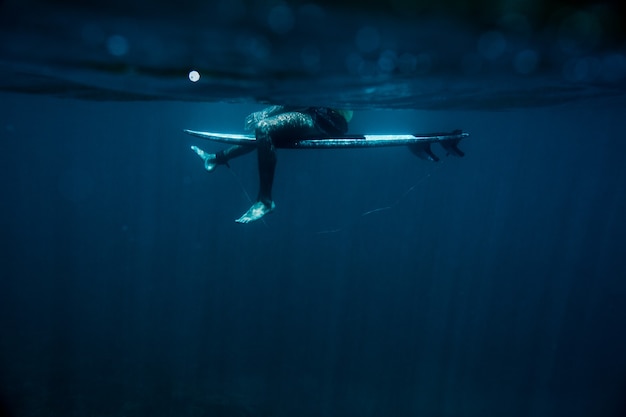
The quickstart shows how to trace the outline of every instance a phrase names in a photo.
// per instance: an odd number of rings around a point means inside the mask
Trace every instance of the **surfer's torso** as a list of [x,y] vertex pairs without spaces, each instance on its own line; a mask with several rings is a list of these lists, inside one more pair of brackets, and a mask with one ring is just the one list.
[[293,123],[295,119],[299,118],[298,114],[308,116],[306,126],[302,126],[324,136],[334,136],[346,134],[348,130],[348,123],[352,117],[352,111],[348,110],[325,107],[300,107],[278,106],[272,106],[257,113],[257,122],[273,117],[279,117],[279,122],[274,126],[279,129],[282,124],[288,129],[302,123]]

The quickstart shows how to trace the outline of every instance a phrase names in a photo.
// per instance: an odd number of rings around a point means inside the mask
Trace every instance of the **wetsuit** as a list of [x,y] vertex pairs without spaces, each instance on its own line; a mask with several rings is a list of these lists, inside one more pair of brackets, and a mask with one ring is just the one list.
[[[260,186],[257,201],[263,203],[270,212],[274,206],[271,194],[276,163],[275,144],[313,136],[329,136],[345,134],[348,129],[348,123],[352,115],[350,111],[334,109],[323,107],[311,107],[301,108],[277,106],[273,106],[252,114],[246,118],[245,128],[249,130],[254,129],[256,135]],[[215,164],[227,164],[229,160],[250,152],[256,148],[246,146],[234,146],[215,154]]]

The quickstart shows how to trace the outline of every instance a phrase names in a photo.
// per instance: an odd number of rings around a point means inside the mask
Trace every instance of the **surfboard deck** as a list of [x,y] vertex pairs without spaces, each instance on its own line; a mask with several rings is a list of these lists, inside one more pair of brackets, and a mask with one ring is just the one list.
[[[456,145],[460,140],[468,137],[469,133],[458,130],[448,133],[409,134],[369,135],[358,134],[327,137],[301,138],[285,143],[277,143],[276,148],[299,149],[326,149],[349,148],[361,148],[399,146],[436,143]],[[250,146],[255,146],[256,139],[254,135],[197,131],[184,129],[185,133],[206,140],[228,144]]]

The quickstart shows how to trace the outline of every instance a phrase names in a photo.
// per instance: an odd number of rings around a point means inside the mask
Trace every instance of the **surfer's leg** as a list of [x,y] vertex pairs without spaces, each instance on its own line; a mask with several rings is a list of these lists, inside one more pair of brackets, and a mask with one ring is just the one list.
[[258,158],[259,178],[260,185],[257,201],[235,222],[242,223],[248,223],[259,219],[272,211],[275,207],[271,194],[276,162],[276,155],[274,146],[271,139],[269,125],[262,120],[258,125],[256,131],[257,154]]
[[256,134],[259,175],[259,191],[257,202],[252,205],[249,210],[236,221],[240,223],[248,223],[259,219],[274,210],[275,204],[272,199],[272,188],[276,163],[275,140],[284,140],[293,139],[315,132],[314,123],[310,115],[297,112],[289,112],[261,120],[257,125]]
[[249,153],[256,148],[252,146],[238,146],[236,145],[214,154],[208,153],[196,146],[192,146],[191,148],[204,162],[204,166],[207,171],[210,172],[214,171],[217,165],[228,165],[228,161],[232,159],[243,155]]

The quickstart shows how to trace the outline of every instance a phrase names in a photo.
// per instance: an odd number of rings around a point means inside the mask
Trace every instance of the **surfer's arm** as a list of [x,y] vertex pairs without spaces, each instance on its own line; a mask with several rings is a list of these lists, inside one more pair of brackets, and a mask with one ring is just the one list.
[[252,130],[255,128],[259,121],[272,116],[285,112],[286,110],[285,106],[274,105],[260,111],[252,113],[246,117],[244,127],[245,130]]

